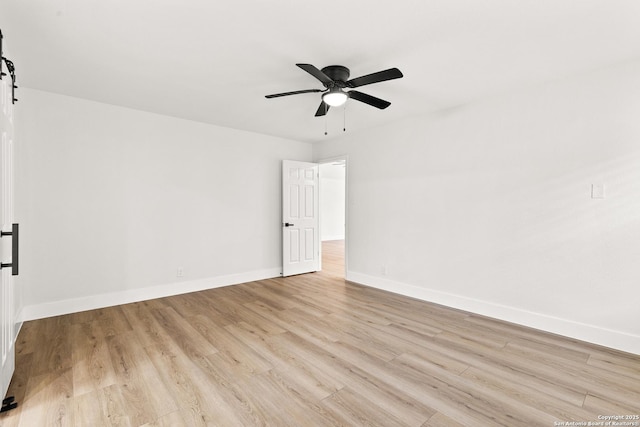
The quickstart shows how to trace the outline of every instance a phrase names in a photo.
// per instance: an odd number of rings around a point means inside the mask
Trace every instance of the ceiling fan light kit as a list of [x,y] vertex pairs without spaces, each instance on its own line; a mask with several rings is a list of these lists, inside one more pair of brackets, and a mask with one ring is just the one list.
[[350,70],[346,67],[339,65],[334,65],[325,67],[321,70],[310,64],[304,64],[298,63],[297,66],[310,74],[323,84],[325,90],[317,89],[309,89],[275,94],[266,96],[268,99],[285,96],[307,93],[322,93],[321,98],[321,103],[316,112],[315,116],[317,117],[326,115],[330,107],[336,107],[345,104],[348,99],[354,99],[380,109],[386,109],[391,103],[376,97],[354,90],[344,91],[345,87],[351,89],[366,85],[394,79],[402,78],[403,76],[399,69],[393,68],[370,74],[349,80]]
[[322,99],[325,103],[331,107],[337,107],[342,105],[346,102],[348,98],[348,94],[344,92],[338,88],[334,88],[326,92],[322,95]]

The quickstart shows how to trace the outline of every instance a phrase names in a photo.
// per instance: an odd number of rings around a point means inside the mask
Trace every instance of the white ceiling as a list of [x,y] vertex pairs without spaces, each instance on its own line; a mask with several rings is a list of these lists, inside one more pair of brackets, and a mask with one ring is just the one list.
[[0,24],[17,70],[18,85],[203,122],[302,141],[320,141],[342,134],[343,108],[332,109],[327,116],[328,136],[324,136],[325,119],[313,117],[320,102],[320,94],[314,93],[266,100],[264,94],[323,87],[311,76],[294,65],[309,62],[319,68],[337,63],[348,67],[354,77],[398,66],[405,78],[362,87],[358,90],[390,101],[393,105],[382,111],[353,100],[347,102],[347,131],[351,132],[388,123],[412,115],[453,107],[496,93],[597,68],[640,57],[640,0],[427,0],[411,1],[349,0],[345,1],[257,0],[0,0]]

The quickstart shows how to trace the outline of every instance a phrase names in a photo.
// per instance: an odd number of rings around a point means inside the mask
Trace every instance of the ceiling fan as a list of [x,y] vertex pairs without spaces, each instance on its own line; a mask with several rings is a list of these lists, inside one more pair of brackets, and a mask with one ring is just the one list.
[[331,106],[336,107],[344,104],[350,98],[364,103],[380,109],[386,109],[391,103],[381,99],[355,90],[345,91],[344,88],[355,88],[366,85],[399,78],[404,77],[399,69],[393,68],[359,77],[349,80],[350,70],[346,67],[339,65],[333,65],[322,68],[321,70],[310,64],[295,64],[300,68],[312,75],[324,85],[325,89],[310,89],[267,95],[267,99],[285,96],[307,93],[323,93],[321,103],[315,114],[316,117],[325,115]]

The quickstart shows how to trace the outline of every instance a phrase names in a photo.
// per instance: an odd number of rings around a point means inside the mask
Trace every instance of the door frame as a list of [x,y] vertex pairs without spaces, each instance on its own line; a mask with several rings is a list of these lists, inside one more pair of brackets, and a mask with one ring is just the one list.
[[[333,163],[337,161],[345,161],[345,177],[344,181],[345,189],[345,215],[344,222],[345,220],[344,229],[345,236],[344,238],[345,242],[344,259],[344,277],[347,281],[347,272],[349,272],[348,263],[349,225],[349,184],[349,156],[346,154],[337,156],[320,159],[316,161],[319,165]],[[322,186],[322,176],[320,172],[319,186]],[[322,258],[322,244],[320,244],[320,261]],[[320,216],[322,216],[322,209],[320,206]],[[322,234],[322,230],[320,225],[320,237]]]

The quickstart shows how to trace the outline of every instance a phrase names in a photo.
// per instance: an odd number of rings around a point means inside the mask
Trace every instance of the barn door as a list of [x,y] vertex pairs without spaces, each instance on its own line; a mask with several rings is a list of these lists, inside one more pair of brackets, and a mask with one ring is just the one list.
[[[15,350],[14,346],[16,331],[16,298],[13,277],[18,271],[18,226],[14,222],[14,211],[13,207],[14,193],[13,167],[14,163],[13,101],[12,79],[6,74],[0,81],[0,131],[1,135],[0,160],[0,259],[2,266],[0,273],[0,390],[2,398],[6,394],[15,366]],[[3,411],[11,406],[3,403]]]

